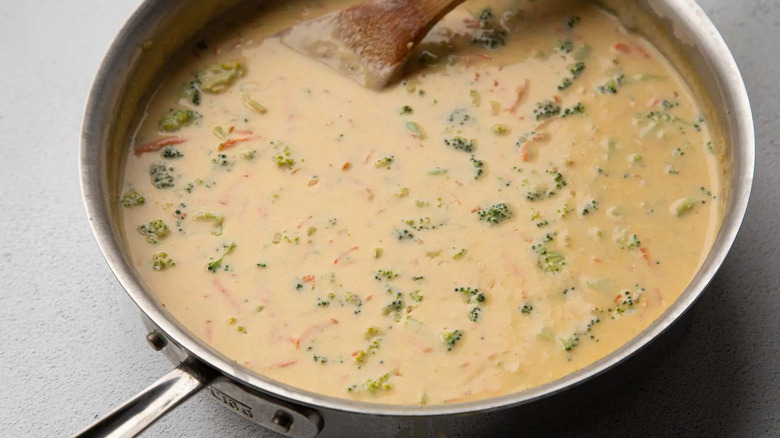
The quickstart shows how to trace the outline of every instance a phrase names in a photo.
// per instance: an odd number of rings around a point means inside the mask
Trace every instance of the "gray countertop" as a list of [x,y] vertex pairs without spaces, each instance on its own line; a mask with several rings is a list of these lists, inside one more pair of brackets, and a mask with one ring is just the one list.
[[[93,75],[113,36],[141,0],[42,0],[34,2],[5,2],[0,9],[0,144],[4,150],[0,163],[0,255],[0,369],[5,393],[0,399],[0,436],[60,436],[73,434],[167,372],[170,364],[146,345],[138,311],[112,275],[93,239],[82,204],[78,180],[77,151],[81,113]],[[715,280],[693,310],[689,328],[652,369],[624,385],[611,400],[599,400],[599,408],[584,419],[561,427],[555,436],[679,436],[780,437],[780,429],[780,177],[780,81],[780,2],[776,0],[699,0],[726,40],[742,71],[752,103],[757,131],[756,177],[750,205],[738,239]],[[203,394],[198,394],[149,429],[144,436],[190,436],[277,437],[230,412]]]

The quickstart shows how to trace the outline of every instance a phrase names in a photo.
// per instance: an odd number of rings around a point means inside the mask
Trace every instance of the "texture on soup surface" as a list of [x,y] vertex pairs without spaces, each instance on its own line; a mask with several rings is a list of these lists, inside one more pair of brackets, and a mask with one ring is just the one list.
[[126,241],[136,269],[160,302],[192,332],[237,362],[274,379],[321,394],[383,403],[436,404],[471,400],[519,391],[559,378],[612,352],[654,321],[684,290],[710,247],[721,218],[719,151],[687,85],[653,47],[601,10],[583,1],[498,1],[469,1],[438,24],[413,56],[403,81],[381,92],[368,90],[325,66],[291,50],[271,35],[290,25],[345,5],[337,1],[276,2],[240,25],[217,26],[176,59],[149,102],[129,148],[119,202]]

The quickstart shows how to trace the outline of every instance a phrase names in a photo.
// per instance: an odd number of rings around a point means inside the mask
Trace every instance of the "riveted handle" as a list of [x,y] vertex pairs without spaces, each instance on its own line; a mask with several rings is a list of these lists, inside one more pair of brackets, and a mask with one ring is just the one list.
[[125,403],[75,436],[80,438],[105,437],[117,438],[124,437],[134,437],[179,404],[203,388],[218,375],[214,370],[193,358],[189,358],[174,369],[130,400]]

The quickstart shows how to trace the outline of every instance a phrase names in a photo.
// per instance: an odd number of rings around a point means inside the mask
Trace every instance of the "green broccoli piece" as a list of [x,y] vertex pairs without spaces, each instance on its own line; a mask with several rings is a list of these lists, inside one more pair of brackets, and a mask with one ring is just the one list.
[[272,156],[272,159],[277,167],[282,168],[292,169],[295,164],[295,160],[292,156],[291,150],[286,146],[284,146],[283,150],[279,152]]
[[561,107],[549,99],[541,102],[537,103],[536,107],[533,111],[533,115],[537,121],[553,117],[558,115],[561,111]]
[[558,41],[556,48],[559,51],[567,54],[572,52],[574,47],[573,42],[569,39],[561,41]]
[[141,205],[145,204],[145,199],[142,193],[138,190],[134,188],[130,188],[121,196],[120,201],[121,205],[125,207],[129,207]]
[[159,240],[163,238],[169,234],[170,230],[169,228],[162,219],[153,219],[137,227],[137,231],[142,235],[145,236],[147,241],[152,244],[157,244]]
[[481,303],[485,302],[485,296],[478,288],[464,287],[458,287],[453,290],[456,292],[462,293],[467,303]]
[[565,265],[565,258],[558,252],[548,250],[544,244],[540,244],[533,247],[538,255],[538,259],[537,261],[539,268],[546,272],[555,273],[560,272]]
[[451,351],[462,337],[464,333],[460,330],[456,330],[451,331],[447,332],[441,332],[440,337],[441,341],[446,345],[447,351]]
[[505,46],[507,41],[507,32],[500,29],[483,29],[479,35],[472,37],[472,43],[477,43],[481,44],[488,49],[494,49],[501,46]]
[[577,103],[576,105],[571,108],[566,108],[561,116],[562,117],[566,117],[577,114],[584,114],[585,108],[583,104],[581,103]]
[[472,139],[470,140],[457,136],[450,139],[444,139],[444,143],[448,146],[453,148],[453,149],[469,153],[473,152],[475,145],[476,140]]
[[498,224],[512,217],[512,213],[509,208],[505,203],[498,203],[477,211],[479,219],[490,224]]
[[158,122],[158,126],[161,131],[170,133],[178,131],[183,128],[192,124],[202,118],[201,114],[192,110],[170,109]]
[[209,65],[197,72],[195,76],[198,89],[205,92],[215,94],[221,93],[225,91],[239,78],[243,76],[245,72],[243,63],[239,61],[231,61],[227,62],[217,63]]
[[171,258],[169,258],[167,253],[163,251],[154,254],[153,259],[153,269],[156,271],[161,271],[167,268],[172,267],[176,264]]
[[173,159],[180,158],[184,156],[184,154],[179,151],[176,147],[172,146],[166,146],[161,152],[160,154],[162,158],[167,159]]
[[222,266],[222,263],[226,255],[230,254],[237,245],[233,242],[223,243],[222,249],[223,247],[223,252],[220,258],[214,260],[207,265],[207,269],[209,272],[216,273],[218,269]]
[[149,173],[150,173],[152,184],[159,189],[169,188],[174,186],[174,176],[170,174],[174,169],[170,167],[164,162],[160,161],[156,161],[150,165]]
[[472,155],[470,158],[470,162],[471,162],[474,168],[474,180],[478,179],[483,175],[484,171],[484,161],[480,160],[478,160]]

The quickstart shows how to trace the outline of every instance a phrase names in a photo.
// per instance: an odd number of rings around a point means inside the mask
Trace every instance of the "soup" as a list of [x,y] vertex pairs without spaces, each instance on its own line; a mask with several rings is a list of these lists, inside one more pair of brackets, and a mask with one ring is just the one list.
[[653,322],[684,290],[708,252],[720,224],[722,181],[711,130],[685,81],[646,40],[625,30],[613,16],[590,4],[577,1],[467,1],[438,24],[413,55],[402,81],[375,92],[282,44],[275,34],[290,25],[347,5],[341,1],[283,2],[268,6],[249,19],[213,27],[175,60],[145,107],[127,153],[120,204],[125,238],[135,267],[157,299],[188,329],[225,355],[263,375],[309,391],[347,399],[396,404],[442,404],[497,396],[544,384],[586,366],[618,348]]

